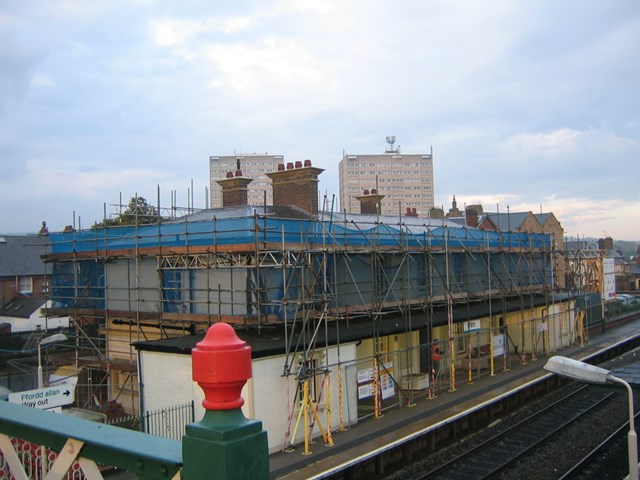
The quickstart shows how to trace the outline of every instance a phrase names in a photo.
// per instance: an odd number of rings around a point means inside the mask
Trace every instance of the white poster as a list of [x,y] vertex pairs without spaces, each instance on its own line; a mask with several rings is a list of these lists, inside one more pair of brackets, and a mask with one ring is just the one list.
[[[381,365],[379,372],[379,390],[383,399],[389,398],[395,395],[395,386],[392,378],[393,370],[393,362],[384,363],[384,369]],[[373,368],[369,368],[357,371],[358,393],[358,399],[364,399],[374,395]]]
[[373,368],[367,368],[369,369],[359,370],[357,373],[357,384],[361,384],[369,382],[373,380]]
[[504,348],[504,335],[500,334],[502,335],[493,336],[492,340],[493,342],[493,353],[494,357],[496,356],[503,355],[505,351]]
[[603,301],[605,302],[615,300],[616,295],[615,280],[615,263],[613,258],[604,258],[603,261],[604,287],[603,285]]
[[367,398],[373,395],[373,384],[369,383],[368,384],[360,385],[358,387],[358,399],[360,400],[366,398]]
[[381,369],[381,373],[380,377],[382,398],[387,399],[391,397],[395,394],[395,386],[392,378],[393,370],[393,362],[383,364],[385,368]]

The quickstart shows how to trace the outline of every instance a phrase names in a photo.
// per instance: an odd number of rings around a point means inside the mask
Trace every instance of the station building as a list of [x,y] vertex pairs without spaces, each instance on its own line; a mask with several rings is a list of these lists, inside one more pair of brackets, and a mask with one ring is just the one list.
[[[141,413],[195,400],[197,417],[201,412],[199,387],[191,382],[191,351],[211,324],[225,321],[253,348],[253,378],[244,389],[246,415],[261,420],[269,435],[270,450],[275,451],[309,436],[327,435],[392,407],[410,405],[414,396],[442,389],[453,391],[460,379],[489,373],[577,341],[575,301],[555,288],[554,265],[555,248],[551,234],[478,229],[447,220],[408,215],[385,215],[376,210],[358,214],[318,210],[318,177],[323,171],[307,161],[279,165],[269,176],[273,189],[273,205],[249,205],[246,197],[251,179],[232,171],[220,182],[224,206],[153,224],[98,228],[50,234],[46,261],[52,268],[50,316],[70,316],[79,331],[79,342],[91,346],[76,361],[77,368],[93,371],[94,384],[76,393],[78,399],[118,400],[128,412]],[[434,345],[440,350],[440,360],[433,361]],[[313,419],[304,425],[303,412]]]

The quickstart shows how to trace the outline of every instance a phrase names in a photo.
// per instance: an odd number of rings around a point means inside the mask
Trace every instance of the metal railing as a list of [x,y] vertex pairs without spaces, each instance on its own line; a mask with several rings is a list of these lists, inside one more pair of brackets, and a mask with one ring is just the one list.
[[184,434],[186,425],[194,421],[194,401],[183,404],[146,412],[142,416],[142,420],[144,427],[144,431],[149,434],[177,440],[180,440]]
[[[140,479],[151,480],[179,480],[182,466],[182,446],[180,441],[153,436],[143,433],[40,410],[13,403],[0,402],[0,469],[8,470],[16,480],[43,479],[44,465],[49,473],[46,478],[62,479],[78,463],[85,479],[102,480],[101,466],[111,466],[133,473]],[[40,455],[19,455],[11,438],[42,446]]]

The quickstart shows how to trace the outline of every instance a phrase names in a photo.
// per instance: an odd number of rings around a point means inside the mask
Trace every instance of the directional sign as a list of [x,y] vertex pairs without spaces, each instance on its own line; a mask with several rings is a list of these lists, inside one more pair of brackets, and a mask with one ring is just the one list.
[[62,385],[52,386],[40,389],[31,390],[11,393],[8,397],[9,402],[20,404],[31,407],[41,409],[49,409],[73,403],[75,400],[75,385],[63,384]]
[[467,321],[463,322],[463,329],[465,333],[481,330],[481,324],[480,320],[470,320],[472,321]]

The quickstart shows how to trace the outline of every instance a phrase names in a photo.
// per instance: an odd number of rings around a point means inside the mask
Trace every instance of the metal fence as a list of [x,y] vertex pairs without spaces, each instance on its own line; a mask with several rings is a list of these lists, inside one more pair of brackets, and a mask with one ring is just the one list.
[[188,403],[146,412],[141,416],[141,420],[144,432],[153,435],[176,440],[181,440],[184,434],[186,425],[194,421],[194,401]]

